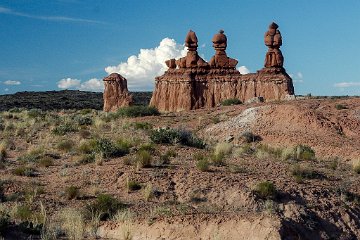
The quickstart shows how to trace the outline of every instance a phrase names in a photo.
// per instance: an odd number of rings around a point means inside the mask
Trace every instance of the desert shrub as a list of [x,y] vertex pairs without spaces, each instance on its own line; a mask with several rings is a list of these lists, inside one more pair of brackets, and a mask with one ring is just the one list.
[[111,140],[104,138],[99,138],[101,139],[96,139],[96,141],[94,143],[94,148],[95,152],[100,153],[102,153],[101,154],[103,158],[107,158],[120,157],[125,155],[129,153],[128,145],[119,143],[114,144]]
[[337,104],[336,106],[335,104],[335,108],[338,110],[347,109],[347,107],[341,104]]
[[254,192],[257,196],[263,199],[273,199],[276,197],[277,191],[275,186],[274,183],[267,181],[262,181],[264,182],[259,182],[255,187]]
[[137,152],[136,157],[136,161],[137,167],[142,168],[151,167],[152,163],[152,157],[149,151],[143,150],[141,150]]
[[152,130],[150,133],[150,139],[155,143],[170,144],[174,144],[179,143],[183,145],[198,148],[203,148],[205,147],[205,143],[200,139],[195,136],[189,131],[182,129],[160,128],[161,129]]
[[148,106],[130,106],[128,107],[124,107],[119,109],[117,112],[118,115],[124,117],[132,117],[151,116],[155,116],[160,115],[159,111],[154,107]]
[[132,148],[132,143],[128,140],[120,138],[120,139],[117,140],[115,144],[117,148],[122,150],[125,154],[128,154],[130,151],[131,146]]
[[39,166],[44,167],[48,167],[54,165],[54,162],[52,157],[48,156],[44,156],[38,160],[38,162]]
[[55,127],[52,131],[53,134],[62,136],[67,134],[69,133],[76,132],[78,131],[78,127],[73,123],[71,122],[67,122],[65,123],[64,123]]
[[37,147],[39,148],[35,148],[29,151],[25,154],[19,157],[18,158],[19,161],[24,162],[32,163],[38,161],[44,154],[44,148],[42,147]]
[[261,137],[249,131],[246,131],[241,134],[240,139],[242,139],[244,142],[249,143],[260,141],[262,140]]
[[295,147],[296,159],[299,160],[314,160],[315,158],[315,151],[310,147],[306,145],[298,145]]
[[20,205],[16,204],[11,211],[11,216],[13,219],[21,222],[30,221],[32,218],[33,213],[31,209],[28,205]]
[[93,120],[92,117],[88,116],[85,116],[77,115],[74,117],[74,121],[80,126],[88,126],[93,124]]
[[147,151],[151,153],[154,153],[156,150],[155,145],[151,143],[146,143],[141,145],[140,144],[138,151]]
[[14,175],[21,176],[33,177],[37,174],[35,174],[35,170],[34,169],[30,167],[29,167],[22,166],[18,167],[12,170],[12,172]]
[[101,220],[105,220],[112,216],[113,215],[119,210],[123,209],[126,206],[115,198],[107,194],[99,194],[96,199],[96,201],[86,206],[87,213],[93,215],[99,215]]
[[91,137],[91,132],[85,129],[80,129],[78,133],[81,138],[86,139]]
[[70,152],[74,147],[76,145],[74,141],[69,139],[63,139],[65,140],[61,140],[57,145],[57,149],[64,152]]
[[255,154],[258,159],[264,159],[272,157],[273,158],[277,158],[277,159],[281,157],[282,150],[277,148],[272,147],[267,145],[261,144],[262,145],[258,145],[256,149]]
[[245,154],[251,154],[255,151],[251,148],[251,145],[247,143],[248,144],[242,144],[241,146],[234,149],[233,154],[236,157],[240,157]]
[[360,174],[360,159],[356,159],[358,160],[353,160],[352,165],[352,167],[355,173],[356,172],[358,174]]
[[97,143],[96,139],[93,139],[89,140],[82,140],[79,145],[77,151],[84,154],[91,154],[96,152],[97,150]]
[[134,129],[138,129],[147,130],[152,129],[152,125],[150,123],[146,122],[133,122],[135,123],[131,123],[131,125]]
[[152,186],[152,184],[147,184],[143,191],[145,201],[150,201],[150,199],[154,197],[154,190]]
[[80,240],[83,239],[84,230],[85,226],[83,214],[78,210],[69,208],[66,208],[61,211],[58,216],[58,220],[60,221],[60,226],[61,228],[64,232],[68,239],[76,240]]
[[139,182],[131,180],[127,180],[126,183],[126,188],[130,191],[135,191],[141,189],[141,186]]
[[291,173],[294,178],[296,182],[300,183],[304,180],[302,179],[314,179],[319,177],[319,174],[314,170],[308,168],[304,168],[302,167],[298,164],[292,167],[291,172]]
[[31,118],[41,118],[45,116],[47,114],[45,113],[40,109],[30,109],[27,113],[28,117]]
[[203,172],[205,172],[209,171],[210,164],[208,160],[204,158],[205,159],[202,159],[196,162],[196,165],[197,169],[198,169]]
[[218,152],[220,153],[215,153],[211,155],[211,161],[214,166],[224,166],[225,164],[225,154],[222,152]]
[[223,100],[221,103],[221,105],[225,106],[236,105],[243,103],[238,99],[234,98],[230,98],[230,99]]
[[74,186],[68,186],[70,187],[66,187],[65,192],[65,196],[67,200],[75,199],[79,198],[80,194],[80,191],[78,187]]
[[232,164],[231,163],[228,167],[228,170],[232,173],[245,173],[248,171],[243,167],[238,165]]
[[77,163],[79,164],[83,164],[94,163],[95,161],[95,154],[93,153],[89,154],[83,154],[77,159]]
[[1,142],[0,145],[0,162],[4,162],[7,156],[7,144],[5,142]]
[[219,143],[215,146],[214,153],[215,155],[220,154],[228,155],[229,154],[233,151],[232,150],[233,145],[231,143],[221,142],[223,143]]
[[85,108],[87,109],[82,109],[78,112],[82,115],[86,115],[89,114],[93,112],[93,109],[89,108]]
[[211,156],[211,160],[214,166],[221,166],[225,165],[225,156],[230,154],[232,151],[232,144],[224,142],[222,143],[218,143],[215,147],[214,152]]

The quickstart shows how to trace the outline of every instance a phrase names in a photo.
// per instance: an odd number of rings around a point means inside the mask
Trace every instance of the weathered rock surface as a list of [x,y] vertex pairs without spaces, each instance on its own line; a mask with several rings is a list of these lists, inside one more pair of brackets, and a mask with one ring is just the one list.
[[222,30],[212,38],[215,54],[211,59],[209,64],[199,57],[197,51],[197,38],[195,32],[190,31],[185,39],[185,43],[188,48],[188,55],[178,60],[171,59],[165,62],[169,68],[162,76],[156,77],[155,82],[155,89],[151,100],[149,104],[156,107],[161,111],[176,111],[189,110],[201,108],[211,108],[216,106],[226,99],[236,98],[244,102],[257,97],[261,97],[266,101],[287,99],[289,95],[294,95],[293,81],[282,66],[283,60],[279,62],[280,56],[272,53],[278,51],[282,41],[280,33],[277,29],[277,25],[271,24],[270,28],[265,37],[266,44],[272,52],[266,54],[270,62],[265,68],[254,73],[243,75],[236,69],[237,60],[232,58],[228,57],[225,51],[227,46],[227,38]]
[[170,69],[163,75],[156,78],[155,90],[149,105],[155,106],[161,111],[176,111],[189,110],[201,108],[209,108],[214,107],[227,99],[236,98],[244,102],[255,97],[263,97],[266,101],[275,100],[281,100],[287,98],[287,95],[294,95],[294,90],[292,80],[284,69],[276,68],[262,69],[256,73],[241,75],[240,72],[234,69]]
[[127,80],[119,74],[115,73],[113,73],[103,79],[105,87],[103,96],[104,100],[104,105],[103,110],[107,112],[112,112],[116,111],[121,107],[123,107],[131,105],[133,101],[132,97],[133,96],[129,94],[129,92],[127,88]]

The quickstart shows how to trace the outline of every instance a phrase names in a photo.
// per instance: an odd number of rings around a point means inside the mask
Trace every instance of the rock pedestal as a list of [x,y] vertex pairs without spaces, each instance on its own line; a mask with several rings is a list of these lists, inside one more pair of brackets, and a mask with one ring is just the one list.
[[120,107],[125,107],[131,105],[133,101],[132,99],[132,95],[130,95],[128,90],[127,87],[127,80],[119,74],[115,73],[113,73],[103,79],[105,87],[103,97],[104,101],[104,105],[103,110],[107,112],[113,112],[117,111]]
[[156,77],[155,82],[155,88],[149,105],[157,107],[159,111],[176,111],[189,110],[201,108],[210,108],[216,106],[226,99],[236,98],[244,102],[252,98],[260,97],[267,101],[287,99],[289,95],[294,95],[294,89],[292,80],[283,67],[283,57],[279,48],[282,43],[281,35],[277,28],[277,24],[273,23],[269,26],[269,30],[265,35],[265,43],[269,48],[268,52],[266,56],[265,68],[254,73],[243,75],[236,69],[237,60],[228,57],[225,52],[227,45],[227,38],[222,30],[213,37],[213,46],[215,50],[215,54],[208,64],[202,59],[198,55],[196,51],[197,47],[197,39],[195,33],[190,31],[186,38],[185,43],[188,48],[188,52],[187,56],[178,60],[172,59],[165,62],[169,68],[162,76]]

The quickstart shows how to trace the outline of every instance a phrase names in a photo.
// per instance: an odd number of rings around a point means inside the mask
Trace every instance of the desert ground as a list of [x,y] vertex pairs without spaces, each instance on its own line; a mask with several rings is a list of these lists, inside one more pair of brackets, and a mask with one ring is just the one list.
[[14,108],[0,112],[0,232],[3,239],[215,239],[359,239],[360,230],[360,97],[333,98],[329,97],[223,106],[207,109],[160,114],[153,108],[138,106],[120,109],[117,113],[106,113],[97,109],[67,110],[47,110]]

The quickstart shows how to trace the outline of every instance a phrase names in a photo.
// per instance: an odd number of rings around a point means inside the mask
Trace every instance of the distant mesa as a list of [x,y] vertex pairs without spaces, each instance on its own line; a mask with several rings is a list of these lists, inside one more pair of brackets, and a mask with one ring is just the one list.
[[103,96],[104,100],[104,105],[103,110],[107,112],[113,112],[118,110],[119,108],[128,106],[132,104],[133,102],[132,96],[129,92],[127,86],[127,80],[119,74],[117,73],[113,73],[103,79],[105,87]]
[[[226,99],[238,99],[244,102],[253,99],[262,99],[266,101],[293,99],[294,95],[293,81],[283,68],[284,58],[280,49],[282,42],[282,37],[277,24],[272,22],[265,34],[264,39],[265,44],[268,48],[265,58],[264,68],[254,73],[243,75],[235,68],[239,60],[228,57],[226,52],[228,39],[223,30],[216,33],[212,39],[213,45],[215,52],[214,56],[207,62],[199,56],[197,51],[198,45],[198,39],[195,32],[190,29],[185,38],[185,45],[187,48],[187,52],[186,56],[178,59],[170,59],[165,62],[169,69],[161,76],[156,77],[155,82],[155,88],[149,104],[164,112],[172,112],[197,109],[202,108],[211,108],[216,106]],[[126,79],[119,75],[113,73],[104,79],[105,88],[104,97],[104,111],[116,111],[119,107],[131,105],[132,101],[132,97],[127,90],[127,83]]]

